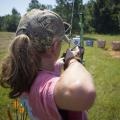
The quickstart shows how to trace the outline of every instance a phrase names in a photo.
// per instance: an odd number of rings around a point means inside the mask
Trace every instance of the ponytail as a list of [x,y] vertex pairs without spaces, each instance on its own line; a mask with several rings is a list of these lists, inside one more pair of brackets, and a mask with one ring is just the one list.
[[23,34],[16,37],[15,38],[12,43],[10,47],[10,52],[7,58],[5,59],[3,64],[2,65],[1,73],[0,84],[4,87],[10,87],[11,89],[10,94],[9,92],[9,97],[11,98],[15,98],[21,95],[23,91],[24,92],[29,92],[31,86],[34,81],[35,77],[36,76],[39,69],[40,63],[38,56],[37,56],[33,53],[34,49],[33,50],[31,42],[28,36]]

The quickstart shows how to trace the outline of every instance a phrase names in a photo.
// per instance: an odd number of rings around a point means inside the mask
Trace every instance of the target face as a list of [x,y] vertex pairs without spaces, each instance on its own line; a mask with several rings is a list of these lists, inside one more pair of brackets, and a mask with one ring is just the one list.
[[76,37],[71,40],[72,44],[76,45],[77,46],[81,45],[80,44],[80,37]]

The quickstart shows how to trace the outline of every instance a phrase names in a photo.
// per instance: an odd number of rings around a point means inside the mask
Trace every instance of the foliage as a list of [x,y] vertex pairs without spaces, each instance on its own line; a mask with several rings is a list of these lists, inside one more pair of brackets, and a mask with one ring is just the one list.
[[93,13],[95,1],[94,0],[90,0],[89,2],[88,0],[88,3],[84,5],[84,28],[85,32],[89,33],[94,32],[95,32],[94,23],[94,15],[93,17],[94,14]]
[[72,4],[70,4],[68,0],[56,0],[57,5],[53,10],[59,14],[63,19],[65,21],[69,23],[70,23],[71,17],[72,8]]
[[96,30],[96,32],[101,33],[119,33],[120,31],[120,2],[117,0],[96,0],[96,2],[94,6],[94,26]]
[[[107,33],[112,33],[110,34],[116,33],[120,33],[120,4],[119,0],[88,0],[90,1],[83,6],[84,20],[84,28],[85,32],[90,32]],[[55,11],[62,16],[63,19],[69,23],[71,23],[71,19],[73,2],[74,0],[56,0],[57,5],[55,9],[53,10]],[[78,32],[80,27],[79,26],[79,13],[81,12],[80,8],[81,10],[80,1],[82,0],[75,0],[74,5],[75,6],[74,8],[73,25],[73,32]],[[70,1],[72,2],[69,2]]]
[[19,14],[15,8],[13,8],[12,11],[12,15],[8,15],[1,17],[0,18],[0,31],[6,31],[15,32],[17,28],[20,18],[20,12]]
[[[120,4],[119,0],[89,0],[88,3],[87,3],[83,5],[84,23],[84,31],[88,33],[92,33],[98,32],[96,33],[114,34],[119,34],[120,32]],[[72,28],[72,33],[79,33],[80,29],[79,22],[79,15],[81,11],[81,9],[80,2],[83,0],[57,0],[56,1],[57,4],[54,9],[53,9],[51,5],[46,5],[42,4],[37,0],[31,0],[28,7],[27,11],[28,11],[35,8],[42,9],[49,9],[54,11],[58,13],[63,19],[65,21],[71,24],[72,24],[73,30]],[[12,10],[12,15],[0,16],[0,31],[12,31],[10,32],[16,31],[17,26],[20,19],[20,14],[14,7]],[[73,1],[75,1],[74,2],[73,21],[72,20],[72,13]]]
[[81,7],[83,6],[80,6],[80,0],[75,0],[74,5],[74,9],[73,14],[74,12],[73,17],[73,31],[78,32],[79,34],[80,28],[79,24],[80,20],[80,16],[79,16],[81,12],[83,12]]
[[30,4],[29,2],[29,6],[27,10],[28,11],[29,11],[36,8],[37,9],[42,9],[40,10],[47,9],[52,9],[52,6],[50,5],[45,5],[38,2],[40,1],[36,0],[31,0]]
[[[0,31],[2,31],[15,32],[19,23],[19,21],[21,17],[20,13],[14,8],[13,8],[11,12],[13,13],[10,15],[0,16]],[[29,6],[27,10],[28,11],[35,8],[42,9],[50,9],[51,11],[52,7],[51,5],[47,5],[41,4],[36,0],[31,0],[31,3],[30,1]]]
[[31,3],[29,3],[29,9],[27,10],[30,10],[34,8],[39,8],[40,6],[38,1],[36,0],[31,0]]
[[[80,0],[74,0],[76,1],[72,0],[56,0],[57,5],[55,9],[53,10],[56,12],[62,17],[64,21],[68,22],[70,24],[74,24],[72,25],[73,29],[72,28],[73,32],[75,32],[73,31],[79,32],[80,27],[79,26],[79,15],[80,11],[79,10]],[[72,11],[74,5],[73,18],[72,20]]]

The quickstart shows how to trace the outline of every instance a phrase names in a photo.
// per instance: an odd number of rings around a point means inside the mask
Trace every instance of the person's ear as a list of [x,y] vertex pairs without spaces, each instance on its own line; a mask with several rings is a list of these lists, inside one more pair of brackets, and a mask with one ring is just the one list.
[[58,46],[58,42],[56,41],[54,41],[51,48],[52,53],[56,53]]

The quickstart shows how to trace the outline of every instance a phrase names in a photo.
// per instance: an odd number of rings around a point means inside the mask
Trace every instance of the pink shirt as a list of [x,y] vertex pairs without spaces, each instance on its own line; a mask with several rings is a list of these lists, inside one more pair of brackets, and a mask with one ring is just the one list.
[[[56,68],[54,72],[44,71],[40,71],[37,76],[35,80],[35,81],[32,86],[29,94],[25,93],[21,96],[21,100],[26,107],[27,107],[28,113],[29,114],[31,119],[34,120],[62,120],[62,118],[55,103],[54,96],[54,90],[56,83],[59,79],[60,66],[57,64],[56,63]],[[69,120],[87,120],[85,113],[86,112],[74,112],[70,111],[69,110],[68,115]]]

